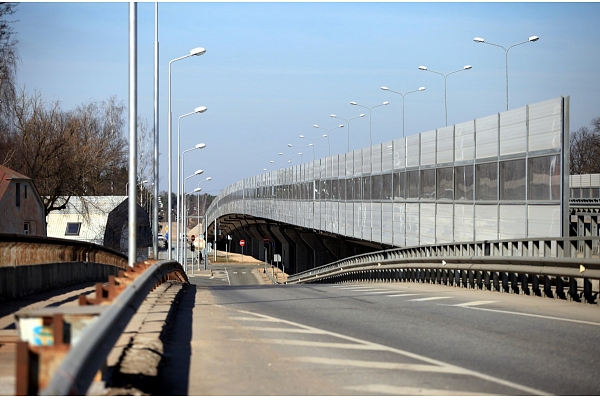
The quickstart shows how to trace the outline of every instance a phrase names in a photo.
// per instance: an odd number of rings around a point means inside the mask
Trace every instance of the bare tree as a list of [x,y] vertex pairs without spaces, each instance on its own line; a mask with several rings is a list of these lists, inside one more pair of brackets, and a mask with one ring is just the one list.
[[86,196],[112,194],[116,187],[126,186],[127,146],[123,133],[123,117],[124,107],[119,105],[113,97],[105,102],[82,105],[72,112],[65,112],[61,110],[58,102],[46,106],[40,94],[29,97],[23,91],[13,104],[13,128],[6,136],[6,148],[13,156],[8,159],[7,166],[33,179],[37,189],[43,197],[47,214],[53,210],[64,209],[71,196]]
[[596,117],[590,123],[591,127],[583,127],[571,133],[570,143],[571,174],[587,174],[600,172],[600,117]]

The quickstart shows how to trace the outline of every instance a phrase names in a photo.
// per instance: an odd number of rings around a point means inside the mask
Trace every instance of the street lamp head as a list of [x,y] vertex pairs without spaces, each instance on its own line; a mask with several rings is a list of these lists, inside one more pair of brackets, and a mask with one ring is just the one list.
[[335,118],[336,118],[336,115],[335,114],[331,114],[330,117]]
[[208,109],[204,106],[201,106],[194,109],[195,114],[196,113],[202,113],[206,111]]
[[293,145],[292,144],[288,144],[288,147],[293,147]]
[[194,189],[194,192],[199,192],[203,189],[199,188]]
[[206,144],[204,143],[200,143],[196,145],[195,148],[197,149],[201,149],[206,147]]
[[201,47],[198,47],[191,50],[190,51],[190,55],[194,56],[198,56],[203,55],[206,51],[206,49]]
[[213,179],[211,177],[207,177],[206,180],[207,181],[209,181]]
[[194,175],[199,175],[203,173],[203,170],[199,170],[195,171]]
[[351,105],[357,105],[357,103],[355,102],[350,102]]
[[313,146],[313,143],[311,143],[308,145],[309,147]]
[[303,138],[306,136],[303,135],[299,135],[299,138]]
[[425,66],[419,66],[418,69],[421,70],[427,70],[427,67]]
[[473,39],[475,42],[482,43],[484,42],[484,39],[480,37],[476,37]]
[[390,103],[387,101],[385,101],[381,104],[383,105],[387,105]]
[[365,114],[360,114],[359,117],[365,117]]
[[427,89],[424,87],[419,87],[418,89],[419,91],[423,91]]
[[340,123],[339,128],[343,128],[344,126],[345,125],[341,124]]
[[531,42],[534,42],[540,39],[539,38],[538,36],[532,36],[527,39]]
[[464,65],[464,70],[468,70],[472,68],[472,66],[470,65],[466,65],[465,67]]
[[318,125],[313,125],[314,128],[318,128]]
[[322,137],[325,138],[329,136],[327,134],[323,134]]
[[386,91],[390,89],[386,88],[388,87],[382,86],[381,89],[382,90]]
[[277,154],[280,155],[280,156],[284,154],[280,152]]

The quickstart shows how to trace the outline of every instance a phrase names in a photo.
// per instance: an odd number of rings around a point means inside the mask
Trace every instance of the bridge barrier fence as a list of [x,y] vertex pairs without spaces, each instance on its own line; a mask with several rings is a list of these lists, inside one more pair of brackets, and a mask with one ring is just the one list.
[[104,281],[111,275],[117,275],[119,270],[125,270],[128,263],[127,256],[108,248],[91,243],[39,236],[10,234],[0,234],[0,299],[13,299],[47,290],[85,282]]
[[377,281],[390,282],[396,281],[440,284],[475,289],[560,298],[587,303],[595,303],[600,291],[600,272],[599,237],[557,238],[447,244],[385,250],[351,257],[287,277],[287,284],[318,283],[335,283],[363,281],[373,282]]

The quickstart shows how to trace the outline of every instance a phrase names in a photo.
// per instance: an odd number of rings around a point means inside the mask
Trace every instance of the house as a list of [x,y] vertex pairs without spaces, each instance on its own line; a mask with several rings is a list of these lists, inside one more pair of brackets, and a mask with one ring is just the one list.
[[41,236],[46,236],[47,232],[46,226],[45,209],[43,201],[36,189],[32,180],[26,176],[14,171],[7,167],[0,165],[0,233],[23,234]]
[[127,196],[84,196],[80,197],[71,197],[65,209],[51,211],[48,216],[48,236],[53,237],[66,239],[77,240],[103,245],[106,226],[109,213],[125,200]]

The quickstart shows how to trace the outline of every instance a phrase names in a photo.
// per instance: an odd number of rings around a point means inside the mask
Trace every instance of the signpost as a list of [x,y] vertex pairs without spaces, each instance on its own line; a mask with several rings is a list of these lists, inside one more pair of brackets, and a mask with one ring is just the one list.
[[244,252],[245,240],[243,239],[241,239],[239,243],[242,248],[242,262],[243,264],[244,256]]

